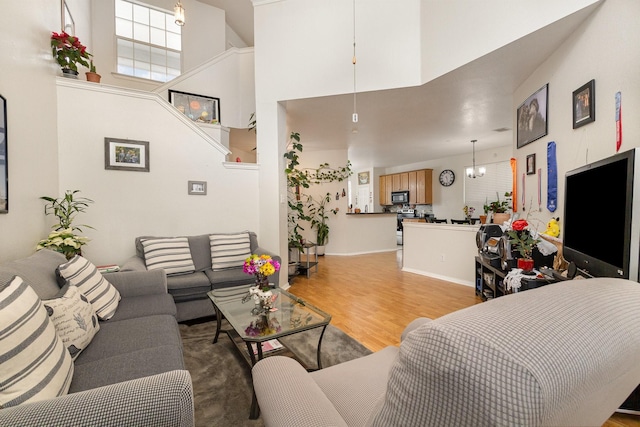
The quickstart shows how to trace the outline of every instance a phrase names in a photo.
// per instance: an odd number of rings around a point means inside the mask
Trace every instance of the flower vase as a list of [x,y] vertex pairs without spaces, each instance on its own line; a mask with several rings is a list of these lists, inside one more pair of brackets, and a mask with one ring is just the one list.
[[255,286],[259,288],[257,289],[269,288],[269,286],[268,277],[264,275],[260,274],[256,274],[255,277]]
[[533,270],[534,266],[534,261],[533,259],[523,258],[518,258],[517,261],[517,266],[518,268],[523,270],[523,272],[530,272]]
[[78,73],[78,71],[73,70],[69,68],[62,68],[62,76],[68,78],[77,79]]

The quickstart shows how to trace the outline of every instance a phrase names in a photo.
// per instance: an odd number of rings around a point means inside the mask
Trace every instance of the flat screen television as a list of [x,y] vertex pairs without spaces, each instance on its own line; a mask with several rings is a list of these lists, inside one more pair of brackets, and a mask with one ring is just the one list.
[[563,255],[566,260],[575,263],[579,271],[593,277],[614,277],[638,280],[638,266],[640,254],[640,189],[640,149],[632,149],[570,171],[565,176],[565,187],[563,239]]

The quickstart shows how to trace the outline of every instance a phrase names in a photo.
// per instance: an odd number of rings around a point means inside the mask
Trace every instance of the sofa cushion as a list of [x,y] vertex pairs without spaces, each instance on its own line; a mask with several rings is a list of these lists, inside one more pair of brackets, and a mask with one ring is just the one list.
[[195,268],[192,258],[188,240],[186,237],[176,237],[174,238],[163,238],[142,240],[142,244],[144,249],[144,259],[148,270],[160,269],[164,269],[167,275],[171,275],[189,273],[193,272]]
[[245,261],[251,254],[250,238],[248,232],[224,234],[212,234],[209,236],[210,240],[212,264],[212,270],[217,271],[232,268],[242,267]]
[[210,243],[210,239],[208,234],[202,234],[204,235],[187,236],[196,272],[212,268],[212,261]]
[[6,283],[16,275],[31,287],[41,299],[47,299],[54,298],[60,291],[60,287],[57,282],[55,270],[60,264],[66,262],[66,257],[62,254],[48,249],[44,249],[36,252],[28,257],[3,263],[0,267],[0,281]]
[[103,320],[108,320],[113,316],[118,306],[120,295],[116,288],[108,282],[91,262],[80,256],[77,255],[67,262],[60,265],[56,271],[65,281],[72,285],[77,286],[92,304],[98,317]]
[[167,277],[167,287],[170,294],[175,297],[199,295],[204,295],[211,290],[211,284],[209,278],[207,277],[206,272],[197,272],[185,275],[173,276]]
[[86,348],[100,328],[97,317],[92,305],[76,286],[71,286],[67,285],[63,289],[62,295],[59,298],[43,301],[44,306],[50,318],[54,325],[58,335],[71,355],[72,359],[76,359],[80,352]]
[[212,289],[218,289],[228,287],[251,284],[255,282],[255,276],[244,273],[242,268],[234,268],[230,269],[216,271],[208,270],[204,272],[207,276],[211,284]]
[[63,395],[68,392],[74,370],[73,360],[58,336],[56,330],[38,296],[20,277],[16,276],[11,282],[0,291],[0,385],[0,407],[8,407],[52,398]]
[[177,313],[175,302],[170,294],[157,294],[125,297],[121,299],[116,312],[113,317],[109,319],[109,323],[116,322],[122,320],[131,319],[155,315],[170,315],[175,317]]

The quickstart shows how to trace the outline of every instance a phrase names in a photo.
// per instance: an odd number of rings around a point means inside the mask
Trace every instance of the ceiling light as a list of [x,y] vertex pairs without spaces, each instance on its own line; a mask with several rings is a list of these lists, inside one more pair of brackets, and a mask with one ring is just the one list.
[[485,173],[487,169],[483,167],[479,167],[477,172],[476,173],[475,156],[475,144],[478,140],[471,140],[471,141],[473,145],[473,150],[472,167],[466,169],[466,175],[470,178],[482,177]]
[[185,22],[185,11],[182,5],[180,0],[177,3],[174,8],[174,13],[175,23],[180,26],[184,26]]

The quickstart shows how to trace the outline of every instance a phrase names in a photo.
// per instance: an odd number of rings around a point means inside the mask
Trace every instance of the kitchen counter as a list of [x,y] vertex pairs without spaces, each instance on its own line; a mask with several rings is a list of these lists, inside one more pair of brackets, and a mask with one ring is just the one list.
[[354,213],[346,213],[346,215],[355,215],[359,216],[366,215],[390,215],[397,216],[396,212],[364,212],[356,213],[352,212]]

